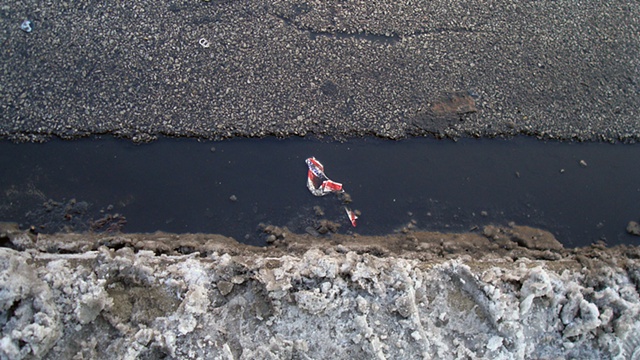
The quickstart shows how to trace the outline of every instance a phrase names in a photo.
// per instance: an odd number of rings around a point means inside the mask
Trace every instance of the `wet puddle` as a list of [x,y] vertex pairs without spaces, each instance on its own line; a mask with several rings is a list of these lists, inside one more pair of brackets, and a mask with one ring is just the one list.
[[[0,141],[0,162],[3,172],[0,182],[0,221],[17,221],[24,229],[32,226],[39,232],[74,230],[141,232],[167,231],[220,233],[250,244],[265,245],[265,237],[257,227],[261,223],[286,226],[293,231],[314,233],[318,220],[327,219],[340,225],[338,232],[371,235],[392,233],[412,223],[417,229],[447,231],[482,231],[483,225],[515,223],[548,229],[566,246],[586,245],[601,239],[612,245],[624,243],[639,244],[640,238],[626,233],[628,221],[640,221],[640,145],[546,142],[528,138],[502,139],[465,139],[455,142],[447,140],[415,139],[394,142],[375,139],[360,139],[342,143],[303,139],[240,139],[218,142],[201,142],[191,139],[161,139],[149,144],[136,145],[124,140],[103,138],[71,141],[55,140],[45,144],[16,144]],[[356,228],[352,227],[339,200],[333,195],[314,197],[306,188],[307,166],[304,160],[313,155],[324,164],[326,176],[342,184],[352,198],[351,208],[362,212]]]

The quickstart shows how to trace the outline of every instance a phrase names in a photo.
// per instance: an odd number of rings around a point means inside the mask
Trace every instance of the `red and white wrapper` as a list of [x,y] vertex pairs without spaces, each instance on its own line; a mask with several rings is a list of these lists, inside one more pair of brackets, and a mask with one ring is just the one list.
[[354,211],[353,211],[349,208],[346,207],[344,208],[351,223],[353,227],[356,227],[357,223],[358,216],[356,215]]
[[[305,159],[309,169],[308,172],[307,187],[312,194],[316,196],[324,196],[330,193],[339,193],[344,191],[341,183],[334,182],[327,177],[324,172],[324,167],[318,160],[313,157]],[[359,217],[350,208],[344,207],[347,215],[353,227],[356,227],[356,221]]]
[[309,169],[308,174],[307,187],[312,194],[316,196],[323,196],[333,192],[343,192],[342,184],[330,180],[324,173],[324,167],[320,162],[313,157],[305,159]]

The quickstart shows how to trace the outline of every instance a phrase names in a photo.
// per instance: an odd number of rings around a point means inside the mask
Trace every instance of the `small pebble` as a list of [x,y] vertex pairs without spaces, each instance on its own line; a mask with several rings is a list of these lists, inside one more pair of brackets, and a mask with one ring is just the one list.
[[233,202],[236,202],[238,200],[236,196],[237,195],[232,195],[228,198]]
[[316,206],[313,207],[315,215],[318,216],[324,216],[324,211],[321,207],[316,205]]
[[637,236],[640,236],[640,225],[639,223],[634,221],[630,221],[628,224],[626,229],[629,234]]

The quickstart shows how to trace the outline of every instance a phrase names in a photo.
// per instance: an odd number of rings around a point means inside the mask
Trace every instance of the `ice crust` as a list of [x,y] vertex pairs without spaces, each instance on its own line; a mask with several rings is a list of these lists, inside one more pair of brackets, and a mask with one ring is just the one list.
[[640,259],[631,257],[603,260],[594,257],[580,262],[570,255],[558,260],[515,259],[511,261],[480,260],[465,256],[449,259],[425,261],[405,256],[381,256],[353,251],[341,245],[312,248],[301,254],[274,256],[257,252],[249,254],[216,252],[206,255],[161,255],[143,250],[101,248],[80,254],[44,254],[35,250],[19,251],[0,247],[0,324],[1,328],[0,355],[1,359],[150,359],[154,358],[201,359],[536,359],[629,359],[640,354],[640,298],[638,294]]
[[0,248],[0,326],[2,330],[0,341],[0,358],[5,359],[20,359],[32,357],[42,357],[51,349],[62,334],[62,323],[56,299],[50,287],[38,276],[36,268],[27,264],[30,257],[24,254],[5,248]]

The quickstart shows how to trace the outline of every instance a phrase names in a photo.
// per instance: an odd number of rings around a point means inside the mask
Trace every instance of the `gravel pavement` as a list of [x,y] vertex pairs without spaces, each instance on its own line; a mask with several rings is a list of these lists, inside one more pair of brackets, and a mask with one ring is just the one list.
[[[43,140],[51,136],[72,137],[107,133],[143,141],[162,135],[211,138],[314,135],[341,138],[370,135],[389,138],[429,135],[436,137],[526,135],[548,138],[634,142],[640,138],[640,3],[636,1],[465,1],[356,0],[347,2],[284,0],[262,1],[44,1],[7,2],[0,6],[0,137],[24,140]],[[31,20],[32,32],[20,30],[24,19]]]

